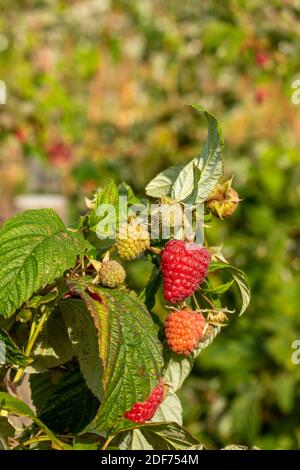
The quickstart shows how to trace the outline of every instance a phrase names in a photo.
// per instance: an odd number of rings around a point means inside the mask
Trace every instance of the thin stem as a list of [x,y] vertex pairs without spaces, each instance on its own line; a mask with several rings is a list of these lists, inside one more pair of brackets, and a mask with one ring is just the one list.
[[47,436],[40,436],[38,437],[32,438],[20,444],[15,447],[14,446],[14,450],[17,450],[23,447],[24,446],[30,445],[34,443],[39,442],[51,441],[51,439]]
[[214,309],[216,309],[216,307],[214,303],[205,295],[201,293],[201,295],[206,302]]
[[111,251],[109,248],[105,253],[102,259],[102,262],[105,262],[110,260],[110,257]]
[[116,245],[114,245],[108,250],[110,255],[114,253],[116,250]]
[[110,435],[105,442],[102,448],[102,450],[106,450],[111,442],[114,438],[115,437],[114,435]]
[[[43,436],[37,436],[27,440],[18,445],[19,446],[14,447],[14,450],[18,450],[18,449],[23,447],[24,446],[30,445],[37,442],[44,442],[49,441],[53,442],[50,437],[46,435],[41,435]],[[60,436],[56,436],[60,439],[62,438],[71,439],[73,438],[73,436],[65,435],[58,435]]]
[[[29,356],[31,352],[36,340],[44,325],[44,324],[48,317],[48,311],[44,312],[39,321],[37,325],[35,319],[32,324],[28,342],[27,346],[25,350],[25,356]],[[17,371],[13,381],[15,383],[19,381],[23,376],[25,368],[21,366]]]
[[150,246],[147,250],[150,252],[154,253],[155,254],[159,254],[161,253],[161,249],[159,248]]
[[24,367],[20,367],[17,371],[15,377],[14,376],[13,382],[16,383],[21,380],[21,379],[23,376],[25,368]]
[[36,326],[36,315],[34,312],[33,320],[31,324],[31,326],[29,336],[29,340],[30,340],[35,330]]
[[199,304],[195,294],[193,294],[192,297],[196,306],[197,310],[201,311],[201,308]]
[[44,312],[40,319],[40,320],[36,327],[34,332],[29,340],[27,347],[24,354],[28,356],[30,354],[35,342],[45,323],[48,317],[48,311]]

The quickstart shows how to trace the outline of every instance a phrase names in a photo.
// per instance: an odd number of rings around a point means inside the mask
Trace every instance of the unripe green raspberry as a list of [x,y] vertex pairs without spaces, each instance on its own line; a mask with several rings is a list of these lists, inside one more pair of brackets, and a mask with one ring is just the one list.
[[128,260],[133,260],[142,254],[145,250],[149,248],[150,244],[150,236],[147,230],[141,225],[137,223],[133,222],[134,223],[127,224],[120,227],[116,243],[117,250],[121,258]]
[[102,263],[99,273],[102,285],[107,287],[114,288],[121,284],[125,282],[126,273],[123,267],[116,261],[112,260],[110,261],[106,261]]
[[228,217],[234,213],[238,206],[240,200],[237,192],[231,187],[232,179],[231,179],[221,184],[217,184],[205,204],[206,208],[210,210],[214,215],[222,219]]

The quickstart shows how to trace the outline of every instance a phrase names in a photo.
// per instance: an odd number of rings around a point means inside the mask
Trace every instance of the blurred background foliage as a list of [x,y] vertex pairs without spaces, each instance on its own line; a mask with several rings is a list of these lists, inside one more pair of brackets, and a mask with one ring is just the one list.
[[[212,449],[232,442],[256,446],[266,449],[300,449],[300,366],[292,363],[292,342],[300,338],[300,210],[300,107],[291,102],[293,80],[300,79],[300,4],[298,0],[273,1],[253,0],[189,0],[182,2],[167,0],[0,0],[0,79],[7,84],[7,104],[0,106],[0,166],[1,218],[5,219],[14,212],[14,198],[17,194],[36,193],[58,193],[69,201],[69,222],[84,210],[84,196],[90,196],[94,189],[112,177],[119,182],[126,180],[141,195],[146,183],[159,171],[169,165],[184,163],[197,155],[206,132],[203,123],[183,105],[190,103],[200,103],[220,119],[225,141],[225,168],[228,176],[235,175],[234,185],[244,201],[235,215],[225,223],[213,222],[208,231],[209,243],[219,245],[224,242],[224,254],[249,275],[253,296],[250,308],[241,319],[234,319],[211,346],[201,354],[193,372],[181,392],[186,427]],[[148,274],[138,261],[130,266],[130,283],[141,288]]]

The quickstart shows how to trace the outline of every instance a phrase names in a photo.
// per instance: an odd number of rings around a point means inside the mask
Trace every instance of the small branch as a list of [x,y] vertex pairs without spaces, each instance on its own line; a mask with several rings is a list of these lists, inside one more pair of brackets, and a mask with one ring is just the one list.
[[107,450],[108,447],[111,442],[114,438],[115,437],[114,435],[110,435],[105,442],[102,448],[102,450]]
[[201,294],[202,298],[215,310],[216,309],[216,305],[205,295],[202,292]]
[[192,297],[196,306],[197,310],[200,311],[201,311],[201,308],[199,304],[195,294],[193,294]]
[[33,319],[31,325],[29,336],[29,340],[31,339],[35,330],[36,326],[36,311],[33,315]]
[[42,442],[51,441],[51,439],[47,436],[40,436],[38,437],[32,438],[20,444],[13,448],[13,450],[18,450],[24,446],[27,446],[38,442]]
[[43,327],[48,317],[48,313],[46,310],[42,315],[36,327],[34,332],[29,340],[27,347],[25,351],[25,355],[29,356],[37,338]]
[[[17,450],[23,447],[23,446],[27,446],[36,443],[41,442],[45,442],[49,441],[53,442],[49,436],[45,435],[39,436],[38,435],[21,443],[15,447],[14,446],[13,450]],[[73,439],[73,436],[63,435],[58,435],[57,437],[60,439]]]
[[[47,320],[48,316],[48,312],[46,310],[41,317],[38,323],[34,320],[31,326],[31,329],[27,346],[25,350],[25,356],[30,356],[30,354],[37,338],[43,327],[46,320]],[[20,367],[17,371],[13,381],[13,383],[15,383],[21,380],[23,376],[25,369],[24,367]]]
[[161,249],[156,247],[151,247],[151,246],[146,250],[148,251],[155,254],[159,254],[161,253]]

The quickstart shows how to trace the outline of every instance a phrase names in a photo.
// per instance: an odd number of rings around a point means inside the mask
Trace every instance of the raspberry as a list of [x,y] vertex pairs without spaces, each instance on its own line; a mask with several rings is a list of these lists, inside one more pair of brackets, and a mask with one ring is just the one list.
[[268,97],[268,92],[267,88],[260,87],[256,89],[255,94],[255,101],[259,104],[261,104],[265,102]]
[[189,355],[198,345],[203,333],[205,323],[205,319],[202,314],[191,310],[189,308],[172,312],[167,318],[165,322],[165,332],[168,345],[172,351],[178,354]]
[[20,143],[22,143],[26,142],[27,138],[27,133],[25,129],[23,128],[17,128],[15,132],[15,136],[16,136]]
[[48,149],[48,154],[50,162],[54,165],[61,166],[68,164],[72,158],[72,147],[68,144],[64,142],[61,140],[57,140],[52,143],[51,144]]
[[206,208],[210,210],[214,215],[222,219],[228,217],[234,213],[238,206],[240,200],[237,192],[231,187],[232,179],[231,179],[221,184],[217,184],[208,199],[206,203]]
[[206,275],[211,258],[210,253],[204,248],[198,245],[180,240],[172,240],[167,242],[162,252],[162,268],[164,291],[164,296],[166,300],[172,303],[180,302],[187,297],[193,294],[199,284],[201,284]]
[[106,261],[101,264],[101,267],[99,272],[100,278],[102,285],[113,288],[121,284],[125,281],[126,273],[123,267],[116,261],[112,260],[110,261]]
[[139,224],[134,222],[134,223],[127,224],[120,227],[116,242],[117,250],[121,258],[128,260],[132,260],[136,258],[142,254],[150,245],[150,236],[147,230],[143,226]]
[[269,57],[267,53],[265,51],[261,51],[256,54],[255,59],[256,64],[261,67],[265,66],[268,62],[269,61]]
[[128,420],[136,422],[143,423],[150,420],[154,415],[157,409],[163,400],[164,396],[164,389],[163,382],[161,379],[159,385],[153,389],[150,395],[147,400],[143,402],[139,402],[135,403],[131,410],[126,412],[124,415]]

